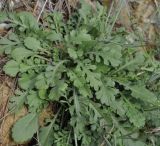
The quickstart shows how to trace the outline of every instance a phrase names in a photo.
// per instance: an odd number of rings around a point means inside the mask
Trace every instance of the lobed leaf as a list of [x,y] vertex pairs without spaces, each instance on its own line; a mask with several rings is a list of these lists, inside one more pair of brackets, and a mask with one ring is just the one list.
[[26,39],[25,37],[24,43],[27,48],[31,50],[36,51],[39,49],[41,49],[40,41],[39,41],[33,37],[27,37]]
[[16,122],[12,129],[12,136],[15,142],[19,143],[23,143],[28,141],[29,140],[33,137],[34,133],[36,133],[38,129],[38,118],[37,113],[29,113],[29,114],[23,117]]
[[3,68],[3,70],[4,70],[6,74],[10,75],[11,77],[15,77],[19,71],[19,64],[14,60],[10,60],[10,62],[9,60]]

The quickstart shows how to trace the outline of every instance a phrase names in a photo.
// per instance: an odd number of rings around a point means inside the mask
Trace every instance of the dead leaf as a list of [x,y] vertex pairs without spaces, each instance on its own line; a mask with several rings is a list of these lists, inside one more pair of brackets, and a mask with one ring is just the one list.
[[52,107],[50,104],[48,107],[44,108],[40,114],[39,120],[39,124],[42,128],[45,124],[45,120],[51,118],[53,116],[53,112]]

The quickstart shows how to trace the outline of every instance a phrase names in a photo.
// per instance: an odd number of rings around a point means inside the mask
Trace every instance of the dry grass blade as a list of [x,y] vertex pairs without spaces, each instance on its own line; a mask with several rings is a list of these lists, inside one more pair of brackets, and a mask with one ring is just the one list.
[[37,22],[38,22],[43,12],[48,1],[49,0],[45,0],[45,3],[44,3],[39,15],[38,14]]
[[10,129],[15,121],[20,117],[18,116],[11,115],[8,113],[8,109],[7,107],[9,99],[10,96],[13,95],[14,91],[14,81],[8,77],[3,75],[3,76],[0,77],[1,78],[0,89],[0,136],[1,146],[5,146],[10,145],[10,146],[14,144],[15,146],[15,143],[13,143],[10,137]]

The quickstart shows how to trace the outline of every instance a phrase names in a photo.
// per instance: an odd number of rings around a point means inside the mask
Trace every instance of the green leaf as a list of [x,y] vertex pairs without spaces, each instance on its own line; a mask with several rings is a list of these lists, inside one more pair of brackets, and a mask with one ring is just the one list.
[[76,92],[74,90],[73,98],[74,96],[74,101],[75,111],[78,117],[79,116],[80,116],[81,107],[80,104],[78,97],[80,96],[77,96]]
[[79,1],[81,2],[81,9],[80,7],[79,12],[80,16],[86,20],[88,15],[91,14],[92,9],[90,4],[83,0]]
[[131,90],[132,91],[131,95],[135,98],[139,99],[145,102],[152,103],[150,104],[155,104],[157,100],[157,98],[152,92],[147,89],[146,88],[144,85],[136,85],[132,86],[127,84],[122,81],[118,81],[120,80],[116,81],[118,82],[126,87],[126,88]]
[[27,93],[26,92],[22,92],[18,90],[17,92],[16,90],[16,95],[10,98],[9,107],[10,110],[14,110],[14,112],[19,112],[19,110],[23,107],[26,100]]
[[48,87],[47,81],[44,75],[42,74],[40,74],[36,77],[35,86],[37,89],[47,89]]
[[0,45],[6,45],[13,46],[17,44],[17,43],[10,40],[6,38],[1,38],[0,41]]
[[89,86],[88,86],[84,77],[82,77],[80,72],[76,72],[75,70],[75,72],[70,70],[70,71],[67,72],[67,74],[71,81],[73,82],[74,86],[78,88],[81,95],[82,94],[84,97],[89,96],[91,95],[91,92]]
[[46,99],[47,94],[47,90],[45,89],[40,89],[38,90],[38,94],[40,98],[41,99]]
[[[122,61],[122,47],[119,45],[114,44],[110,43],[112,44],[107,44],[103,45],[103,44],[98,47],[96,51],[90,53],[90,59],[93,60],[97,60],[95,61],[99,63],[102,60],[99,58],[102,58],[105,65],[110,65],[114,67],[116,67],[120,65]],[[94,54],[95,58],[93,56]]]
[[40,141],[40,145],[43,146],[51,146],[53,142],[53,136],[52,138],[53,132],[53,126],[56,120],[59,113],[59,112],[55,115],[54,119],[52,119],[51,123],[47,126],[40,129],[39,139]]
[[14,60],[10,60],[10,62],[9,60],[3,68],[3,70],[4,70],[6,74],[10,75],[11,77],[15,77],[19,71],[19,64]]
[[8,34],[10,35],[8,36],[10,40],[18,43],[21,43],[19,39],[18,35],[14,34],[16,33],[10,33],[12,34]]
[[121,116],[122,117],[126,116],[125,115],[127,110],[126,106],[124,106],[125,103],[123,99],[119,100],[112,101],[111,105],[110,103],[110,106],[114,112]]
[[28,74],[24,73],[26,74],[22,74],[18,81],[18,83],[20,87],[21,88],[27,90],[28,89],[32,89],[34,86],[36,75],[34,74]]
[[108,105],[108,106],[112,105],[112,104],[115,100],[115,96],[116,96],[118,92],[119,91],[111,87],[109,87],[104,85],[104,86],[101,87],[99,91],[96,92],[96,98],[99,99],[100,99],[101,103],[104,104]]
[[36,39],[32,37],[27,37],[24,41],[24,43],[27,48],[32,50],[35,51],[39,49],[41,49],[40,41],[39,41]]
[[[125,114],[125,112],[123,108],[123,102],[117,101],[115,98],[116,96],[119,92],[119,90],[115,88],[115,83],[112,79],[111,81],[111,78],[105,78],[104,80],[103,78],[103,83],[100,87],[99,91],[96,92],[96,98],[100,100],[101,103],[111,107],[113,110],[114,112],[114,109],[116,113],[117,112],[119,114]],[[122,108],[121,106],[122,104]]]
[[133,108],[128,108],[128,112],[126,114],[129,118],[130,122],[134,124],[134,126],[139,127],[137,128],[143,127],[145,123],[145,119],[144,115],[135,109]]
[[3,10],[0,14],[0,22],[4,22],[7,18],[7,12],[6,14]]
[[53,139],[52,135],[53,131],[53,125],[51,124],[47,126],[40,129],[40,132],[39,137],[41,146],[51,146],[53,143]]
[[32,55],[33,55],[33,52],[22,47],[21,48],[17,48],[12,51],[11,54],[12,58],[17,61],[19,62]]
[[50,32],[52,33],[48,34],[46,39],[52,41],[61,41],[62,39],[62,34],[54,32]]
[[27,28],[31,29],[35,31],[36,29],[37,31],[39,27],[36,19],[32,14],[33,13],[27,12],[23,11],[25,12],[21,12],[17,14],[17,16],[19,19],[19,23],[21,23],[23,27],[25,26]]
[[[21,73],[24,73],[27,72],[29,69],[32,69],[32,65],[33,65],[33,60],[27,59],[27,63],[24,63],[22,62],[20,64],[19,67],[21,68],[19,70]],[[28,64],[27,64],[28,63]]]
[[63,26],[63,14],[61,12],[55,11],[56,12],[52,13],[53,18],[52,18],[54,21],[55,27],[57,30],[59,25],[59,27],[62,26]]
[[144,101],[145,102],[152,103],[152,104],[156,103],[157,99],[157,97],[151,92],[143,86],[141,85],[137,85],[133,86],[129,86],[129,88],[130,88],[132,92],[132,96],[136,98],[138,98]]
[[124,145],[127,146],[147,146],[144,142],[140,141],[138,141],[130,139],[124,139]]
[[12,47],[13,47],[18,44],[17,42],[13,41],[10,40],[4,37],[0,39],[0,54],[7,53],[5,54],[10,54]]
[[91,88],[92,87],[97,91],[102,84],[101,77],[101,73],[96,72],[96,65],[93,65],[87,62],[87,60],[84,60],[84,63],[80,62],[78,62],[78,64],[76,68],[76,70],[80,73],[81,71],[81,77],[82,75],[85,79],[86,77],[86,82],[90,84]]
[[145,123],[145,117],[143,113],[141,111],[137,110],[133,104],[130,104],[132,103],[128,101],[124,104],[122,105],[125,106],[127,110],[126,113],[126,114],[128,117],[131,123],[135,124],[133,125],[136,126],[138,128],[143,127]]
[[68,48],[68,52],[70,57],[74,59],[77,59],[77,53],[74,49],[70,48]]
[[89,34],[88,33],[86,30],[81,30],[78,32],[77,32],[74,30],[73,29],[70,33],[70,34],[69,38],[66,37],[66,39],[69,39],[68,41],[72,42],[74,44],[83,44],[81,43],[85,42],[91,41],[91,35]]
[[91,70],[88,70],[84,71],[86,74],[86,81],[89,82],[91,87],[92,87],[97,91],[102,84],[101,79],[101,74],[99,73],[89,71]]
[[29,140],[33,137],[34,133],[36,133],[38,129],[38,117],[36,113],[29,113],[29,114],[23,117],[16,122],[12,129],[12,136],[15,142],[19,143],[23,143],[28,141]]
[[135,58],[131,59],[133,60],[129,59],[132,61],[128,61],[127,59],[127,63],[131,63],[127,66],[127,69],[131,71],[135,71],[135,70],[140,68],[140,66],[144,66],[145,62],[144,52],[138,52],[135,54]]
[[102,51],[101,56],[104,60],[104,64],[108,65],[108,63],[112,63],[110,64],[115,67],[119,65],[120,65],[121,61],[122,54],[121,53],[121,48],[122,50],[121,46],[113,44],[109,44],[105,47],[107,48],[103,48],[103,53]]
[[77,41],[83,42],[90,41],[91,41],[91,36],[92,35],[88,34],[87,30],[84,29],[79,32],[78,33],[76,37]]
[[51,89],[48,97],[49,97],[50,100],[54,101],[58,101],[61,96],[66,96],[66,91],[68,86],[63,80],[60,80],[56,81],[56,86]]
[[160,110],[159,109],[155,110],[157,109],[154,110],[145,112],[146,118],[147,116],[147,121],[152,121],[152,124],[156,126],[157,128],[160,124],[160,115],[159,117],[160,113]]
[[31,91],[27,97],[27,103],[29,106],[29,111],[33,111],[32,112],[34,111],[35,112],[40,109],[45,102],[43,101],[45,100],[40,99],[37,93],[38,92],[32,91]]

